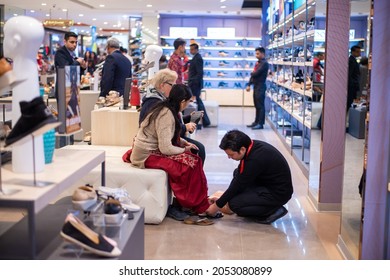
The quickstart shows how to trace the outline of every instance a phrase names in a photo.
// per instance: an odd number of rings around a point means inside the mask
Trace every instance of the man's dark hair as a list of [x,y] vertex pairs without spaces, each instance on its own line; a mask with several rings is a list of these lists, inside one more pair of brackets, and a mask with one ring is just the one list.
[[224,135],[219,146],[222,150],[226,150],[229,149],[235,152],[239,152],[242,147],[245,147],[246,149],[250,146],[251,142],[251,138],[249,136],[242,132],[238,130],[231,130]]
[[71,36],[72,37],[78,38],[78,35],[76,33],[72,32],[66,32],[64,36],[64,38],[67,42]]
[[364,57],[361,57],[360,62],[361,65],[368,65],[369,60],[368,59],[366,56],[362,56]]
[[265,48],[261,47],[257,47],[255,50],[255,51],[259,51],[261,53],[265,54]]
[[181,38],[177,38],[174,42],[174,49],[177,50],[178,48],[179,47],[186,44],[186,41],[185,40]]
[[199,49],[199,45],[196,43],[194,43],[190,45],[190,47],[194,47],[197,51]]
[[357,45],[353,45],[355,46],[352,46],[350,50],[352,51],[350,52],[355,52],[356,50],[360,50],[361,48],[361,47]]

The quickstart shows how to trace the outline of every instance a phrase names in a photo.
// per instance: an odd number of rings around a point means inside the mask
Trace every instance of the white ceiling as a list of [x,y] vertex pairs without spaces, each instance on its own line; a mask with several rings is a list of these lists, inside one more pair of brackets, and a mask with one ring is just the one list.
[[[139,17],[145,15],[149,16],[161,14],[196,15],[230,15],[228,16],[238,15],[253,16],[260,17],[261,13],[260,9],[241,10],[243,0],[139,0],[27,0],[1,0],[2,4],[6,6],[6,20],[15,15],[25,15],[33,17],[43,21],[46,19],[67,19],[87,25],[95,25],[100,35],[104,33],[98,29],[114,29],[118,31],[129,28],[129,16]],[[222,9],[221,6],[227,6]],[[103,34],[109,34],[107,31]],[[151,7],[146,6],[151,4]]]

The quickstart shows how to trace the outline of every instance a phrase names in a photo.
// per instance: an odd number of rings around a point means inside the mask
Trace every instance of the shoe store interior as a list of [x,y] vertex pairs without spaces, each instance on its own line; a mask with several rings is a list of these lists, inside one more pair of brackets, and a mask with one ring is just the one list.
[[3,0],[0,6],[0,101],[2,112],[0,124],[1,145],[0,192],[0,260],[60,260],[87,259],[160,260],[390,260],[390,111],[388,54],[390,1],[356,0],[208,0],[206,8],[197,0],[105,1]]

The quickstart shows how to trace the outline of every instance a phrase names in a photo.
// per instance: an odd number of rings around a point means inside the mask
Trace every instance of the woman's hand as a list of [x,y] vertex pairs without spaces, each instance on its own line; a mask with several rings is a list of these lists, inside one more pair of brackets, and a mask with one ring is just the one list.
[[215,216],[220,209],[219,208],[214,202],[213,205],[212,203],[206,211],[206,213],[210,216]]
[[185,148],[184,146],[186,152],[190,152],[192,148],[193,149],[198,150],[198,148],[195,144],[187,142],[186,141]]
[[194,132],[196,128],[196,124],[192,122],[188,122],[190,123],[185,124],[187,132],[193,133]]

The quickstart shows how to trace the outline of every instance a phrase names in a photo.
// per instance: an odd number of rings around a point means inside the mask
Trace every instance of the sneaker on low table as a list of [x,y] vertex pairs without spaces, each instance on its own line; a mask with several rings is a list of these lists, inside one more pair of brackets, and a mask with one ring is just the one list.
[[131,212],[136,212],[140,211],[141,207],[134,203],[132,201],[127,191],[123,188],[117,188],[103,187],[99,187],[99,192],[100,192],[108,196],[111,196],[118,200],[121,203],[122,207],[126,209]]

